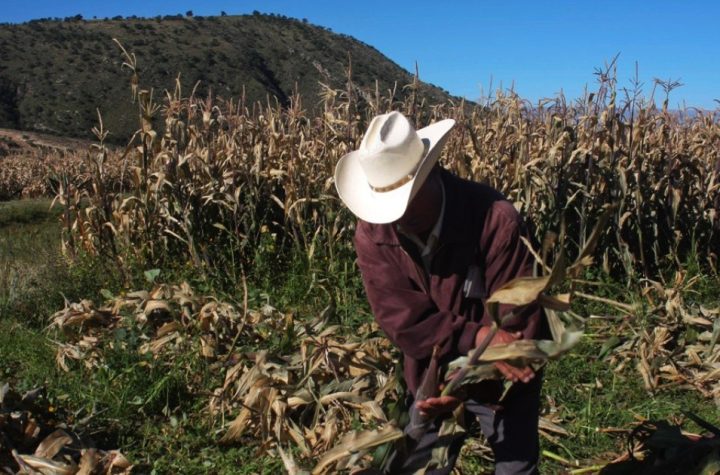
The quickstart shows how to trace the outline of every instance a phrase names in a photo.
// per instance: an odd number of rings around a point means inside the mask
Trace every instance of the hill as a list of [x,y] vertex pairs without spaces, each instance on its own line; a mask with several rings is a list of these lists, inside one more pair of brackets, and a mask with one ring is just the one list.
[[[126,70],[121,72],[122,56],[111,38],[116,38],[137,57],[142,88],[155,88],[157,98],[165,89],[172,89],[179,74],[185,91],[189,92],[199,80],[197,94],[231,98],[244,97],[247,104],[273,96],[285,105],[296,89],[307,102],[304,107],[311,109],[323,83],[335,88],[345,88],[348,63],[352,64],[352,80],[358,87],[374,90],[376,78],[382,93],[396,86],[398,99],[408,92],[401,87],[412,81],[412,75],[372,47],[352,38],[300,20],[272,15],[253,14],[242,16],[197,17],[169,16],[147,19],[133,18],[86,21],[78,18],[36,20],[20,25],[0,25],[0,127],[45,132],[57,135],[88,138],[97,118],[95,109],[99,108],[114,141],[122,141],[137,128],[136,107],[131,103]],[[421,93],[431,101],[445,101],[450,96],[438,87],[422,84]]]

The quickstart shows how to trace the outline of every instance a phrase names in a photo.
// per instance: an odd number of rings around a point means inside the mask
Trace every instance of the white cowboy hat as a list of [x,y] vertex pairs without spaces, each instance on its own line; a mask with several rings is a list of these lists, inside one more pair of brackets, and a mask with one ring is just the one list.
[[405,116],[397,111],[375,117],[370,124],[364,136],[359,149],[345,155],[338,161],[335,171],[335,185],[341,199],[356,216],[365,221],[378,224],[394,222],[404,214],[408,204],[420,188],[439,157],[440,152],[455,121],[451,119],[442,120],[416,131]]

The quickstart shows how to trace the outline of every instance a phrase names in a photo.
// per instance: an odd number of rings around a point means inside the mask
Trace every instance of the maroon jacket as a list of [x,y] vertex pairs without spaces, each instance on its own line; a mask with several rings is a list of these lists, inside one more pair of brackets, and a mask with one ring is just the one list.
[[[441,345],[441,362],[446,363],[474,348],[475,335],[480,327],[492,322],[484,307],[484,297],[466,298],[463,289],[469,267],[474,263],[483,270],[485,295],[489,295],[500,286],[516,277],[532,275],[533,259],[519,236],[528,236],[525,225],[513,205],[498,192],[489,186],[461,179],[440,168],[445,190],[445,213],[436,254],[431,264],[430,276],[425,271],[416,246],[405,237],[396,232],[393,224],[375,224],[359,221],[355,235],[355,247],[368,299],[377,322],[391,340],[404,353],[404,374],[409,389],[414,394],[420,383],[434,346]],[[545,337],[549,332],[540,306],[530,306],[503,327],[509,331],[522,331],[524,338]]]

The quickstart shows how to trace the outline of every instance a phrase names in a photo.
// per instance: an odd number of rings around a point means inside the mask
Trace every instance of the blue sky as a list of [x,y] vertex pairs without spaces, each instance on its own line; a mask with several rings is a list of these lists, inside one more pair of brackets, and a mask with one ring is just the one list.
[[561,90],[571,99],[581,96],[586,85],[592,89],[596,84],[594,70],[619,53],[618,79],[620,87],[629,87],[637,61],[644,90],[649,95],[655,78],[679,80],[685,85],[671,94],[671,106],[687,105],[715,109],[720,95],[720,43],[716,33],[720,27],[720,2],[710,0],[644,1],[484,1],[368,0],[364,1],[316,0],[170,1],[110,1],[4,0],[0,14],[0,22],[21,22],[40,17],[62,17],[80,14],[87,19],[124,15],[149,16],[184,13],[191,9],[196,15],[243,14],[256,10],[307,19],[311,22],[354,37],[374,46],[405,69],[412,71],[417,61],[422,80],[435,84],[457,95],[475,99],[488,91],[492,77],[493,88],[513,86],[522,97],[535,101],[543,97],[551,97]]

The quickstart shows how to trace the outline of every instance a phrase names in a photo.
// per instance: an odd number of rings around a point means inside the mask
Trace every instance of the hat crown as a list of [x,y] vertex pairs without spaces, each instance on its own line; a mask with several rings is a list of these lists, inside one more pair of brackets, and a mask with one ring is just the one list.
[[415,172],[425,154],[425,146],[412,125],[405,116],[396,111],[375,117],[368,128],[359,148],[360,155],[359,162],[371,187],[376,188],[388,187],[404,179]]
[[358,150],[347,153],[337,163],[334,176],[336,189],[343,203],[359,218],[367,222],[380,224],[394,222],[404,214],[408,205],[422,185],[437,161],[450,131],[456,122],[452,119],[441,120],[416,131],[409,121],[397,111],[377,117],[371,121]]

